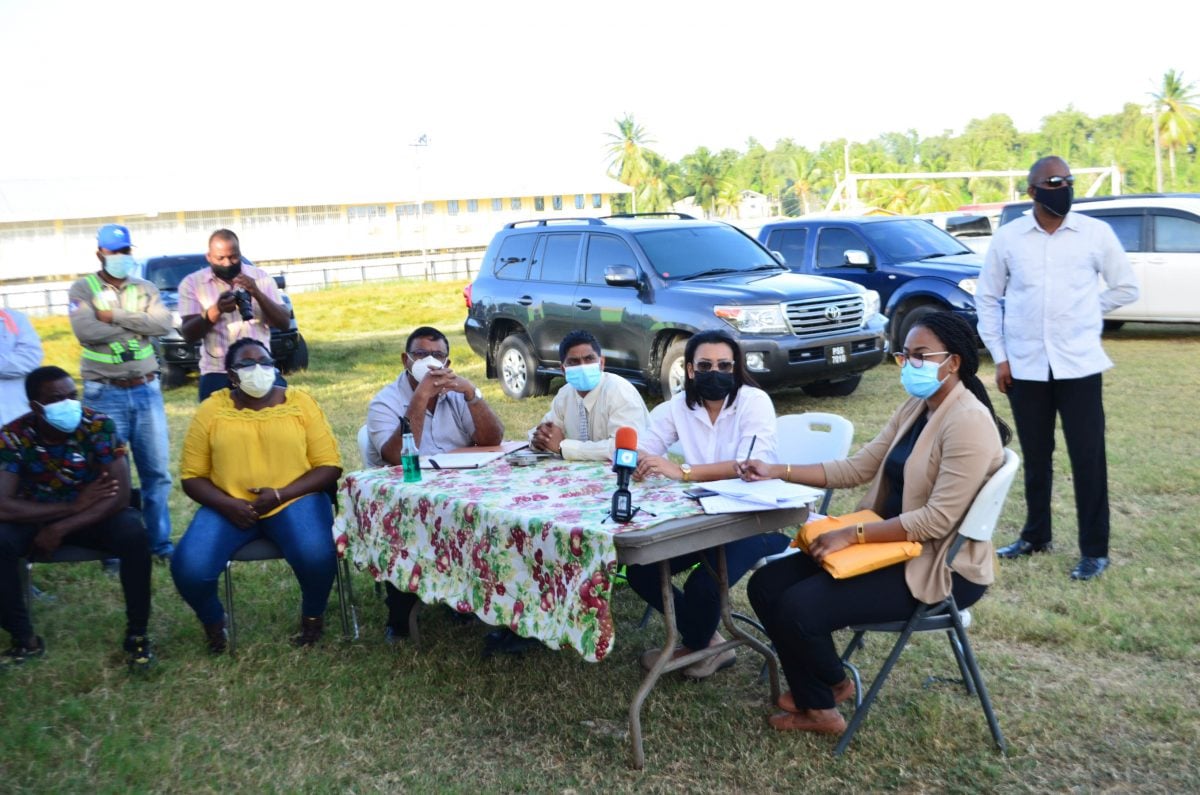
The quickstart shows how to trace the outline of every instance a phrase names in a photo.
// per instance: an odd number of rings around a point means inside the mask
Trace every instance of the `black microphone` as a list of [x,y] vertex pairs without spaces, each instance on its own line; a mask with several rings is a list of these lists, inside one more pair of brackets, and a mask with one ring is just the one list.
[[625,523],[631,521],[634,513],[629,485],[631,476],[637,466],[637,430],[630,427],[622,427],[616,432],[613,470],[617,475],[617,489],[613,492],[610,515],[614,521]]

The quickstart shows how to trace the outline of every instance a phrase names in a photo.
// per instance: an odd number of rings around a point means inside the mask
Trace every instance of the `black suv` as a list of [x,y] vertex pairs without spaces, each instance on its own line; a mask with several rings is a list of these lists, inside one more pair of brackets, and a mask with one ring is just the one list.
[[[159,289],[164,304],[172,313],[173,329],[167,334],[154,340],[162,372],[163,385],[167,388],[181,386],[188,372],[199,368],[199,341],[190,343],[184,340],[180,331],[181,319],[178,309],[178,289],[181,282],[188,274],[209,266],[204,254],[181,255],[150,257],[141,264],[141,276]],[[308,352],[306,342],[299,332],[290,300],[284,290],[286,282],[284,276],[278,275],[273,278],[280,289],[281,301],[288,311],[290,319],[289,328],[285,330],[271,329],[271,353],[284,373],[308,368]],[[249,260],[243,258],[244,264],[253,265]]]
[[488,378],[499,378],[504,392],[514,398],[546,394],[553,376],[561,374],[557,345],[567,332],[578,327],[592,332],[601,343],[607,369],[668,397],[682,388],[684,373],[682,358],[687,338],[703,329],[725,329],[741,342],[749,371],[763,388],[801,386],[811,395],[847,395],[856,388],[862,372],[880,363],[886,354],[885,327],[877,293],[844,280],[793,274],[754,239],[735,227],[677,213],[514,222],[505,226],[491,241],[475,281],[464,290],[468,311],[464,332],[472,349],[485,359]]

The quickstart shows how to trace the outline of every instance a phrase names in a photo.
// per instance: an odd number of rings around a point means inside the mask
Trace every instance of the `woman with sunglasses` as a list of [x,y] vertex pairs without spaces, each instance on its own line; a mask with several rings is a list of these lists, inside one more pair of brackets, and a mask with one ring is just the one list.
[[202,622],[209,650],[216,655],[227,649],[226,615],[217,595],[217,578],[238,549],[261,536],[277,542],[300,584],[302,596],[300,631],[291,641],[302,647],[316,643],[323,633],[323,617],[336,572],[336,554],[332,537],[332,505],[328,493],[342,472],[338,446],[324,413],[307,392],[275,385],[276,370],[268,349],[255,339],[243,338],[230,346],[224,361],[231,387],[215,392],[200,405],[189,427],[182,452],[181,475],[183,491],[200,506],[172,557],[171,572],[177,589]]
[[[685,388],[668,403],[669,410],[651,418],[651,424],[641,443],[635,479],[659,476],[690,483],[737,477],[739,462],[752,454],[763,460],[774,461],[776,445],[776,419],[772,401],[745,372],[741,348],[733,338],[721,331],[704,331],[690,338],[685,348]],[[693,568],[682,590],[674,589],[674,607],[682,643],[674,652],[675,658],[725,641],[716,631],[720,619],[719,586],[702,561],[702,554],[716,570],[717,549],[671,559],[672,574]],[[729,584],[733,585],[763,556],[777,553],[787,547],[788,537],[772,532],[725,544]],[[632,588],[655,609],[663,611],[658,565],[628,566],[627,578]],[[689,678],[702,679],[736,663],[736,653],[731,649],[686,667],[682,672]],[[649,671],[662,651],[656,647],[641,654],[640,663]],[[666,457],[667,448],[678,441],[684,453],[684,463],[678,464]]]
[[[977,371],[979,362],[974,331],[964,319],[947,311],[924,316],[910,331],[896,359],[901,366],[901,383],[910,396],[897,410],[877,437],[848,459],[804,466],[750,461],[741,469],[744,479],[779,478],[812,486],[842,488],[871,484],[859,507],[872,510],[883,519],[823,534],[808,551],[778,559],[756,572],[746,588],[751,604],[774,644],[790,689],[778,700],[781,711],[768,720],[775,729],[841,734],[847,726],[835,705],[854,697],[854,684],[846,678],[831,632],[855,624],[906,620],[921,602],[935,605],[953,592],[960,609],[975,603],[993,580],[994,551],[990,541],[966,541],[954,559],[951,573],[944,561],[961,522],[983,484],[1001,465],[1011,431],[996,415]],[[852,544],[910,540],[922,544],[921,554],[907,563],[836,581],[820,565],[826,556]]]

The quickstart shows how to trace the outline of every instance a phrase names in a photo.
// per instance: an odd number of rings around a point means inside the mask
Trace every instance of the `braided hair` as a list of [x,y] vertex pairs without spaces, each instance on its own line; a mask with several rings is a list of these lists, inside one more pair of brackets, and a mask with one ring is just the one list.
[[989,411],[995,423],[1003,445],[1007,445],[1012,440],[1012,432],[1008,425],[997,416],[984,385],[978,375],[979,357],[975,334],[969,323],[957,314],[947,311],[941,311],[922,316],[915,324],[929,330],[941,341],[946,351],[959,357],[961,364],[957,374],[964,385]]

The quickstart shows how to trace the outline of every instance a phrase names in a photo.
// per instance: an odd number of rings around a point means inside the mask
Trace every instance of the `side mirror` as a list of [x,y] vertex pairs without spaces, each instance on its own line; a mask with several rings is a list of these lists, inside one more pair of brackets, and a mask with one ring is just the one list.
[[872,267],[868,253],[862,250],[853,249],[844,251],[844,259],[846,265],[854,267],[862,267],[868,269],[872,269]]
[[279,274],[274,277],[274,280],[278,288],[282,290],[286,288],[286,278],[284,274]]
[[770,253],[776,260],[778,263],[786,266],[787,262],[785,257],[780,251],[772,250],[771,249]]
[[611,286],[626,286],[637,287],[639,283],[637,270],[631,266],[623,265],[615,265],[606,267],[605,274],[605,282]]

